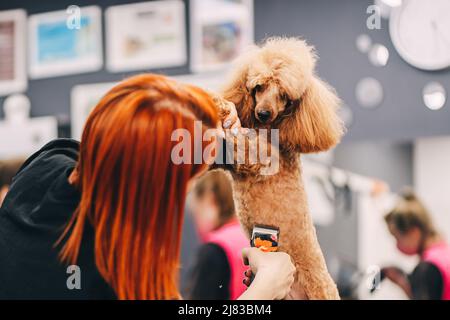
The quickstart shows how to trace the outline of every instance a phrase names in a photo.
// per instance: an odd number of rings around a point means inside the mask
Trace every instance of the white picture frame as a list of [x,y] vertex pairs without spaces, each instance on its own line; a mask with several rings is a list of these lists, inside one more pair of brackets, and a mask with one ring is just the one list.
[[29,42],[29,76],[34,79],[53,77],[97,71],[101,69],[103,65],[102,43],[101,10],[98,6],[88,6],[79,8],[78,26],[72,24],[71,19],[74,19],[73,14],[78,14],[65,10],[49,12],[31,15],[28,22]]
[[181,83],[190,84],[199,87],[204,90],[212,92],[219,92],[224,82],[225,76],[226,78],[226,73],[221,71],[217,71],[215,72],[209,72],[193,74],[187,74],[174,76],[170,77]]
[[25,11],[21,9],[0,11],[0,96],[4,96],[13,93],[24,92],[27,88],[26,55],[26,20],[27,16]]
[[214,71],[224,69],[229,66],[232,61],[250,45],[254,43],[254,29],[253,0],[247,0],[236,1],[228,0],[191,0],[190,5],[190,57],[191,55],[190,67],[191,71],[195,73]]
[[90,113],[100,100],[113,86],[117,84],[116,82],[111,82],[107,83],[85,84],[74,86],[71,91],[71,135],[73,139],[80,140],[81,138],[84,125]]
[[47,116],[45,117],[30,118],[25,121],[16,123],[17,122],[0,121],[0,136],[5,137],[11,137],[7,139],[0,139],[0,159],[7,159],[19,157],[27,157],[37,151],[47,143],[57,138],[58,136],[58,123],[56,117]]
[[187,64],[187,53],[185,17],[185,6],[182,0],[163,0],[113,6],[106,9],[105,14],[107,56],[106,61],[107,70],[111,72],[119,72],[180,66]]
[[[73,139],[80,140],[81,138],[85,123],[90,113],[104,95],[119,82],[109,82],[107,83],[103,83],[83,84],[74,86],[71,91],[71,108],[70,112],[71,118],[71,136]],[[196,74],[188,74],[173,76],[169,77],[179,82],[194,85],[206,90],[214,92],[219,90],[224,78],[224,73],[220,72],[210,72],[212,73]]]

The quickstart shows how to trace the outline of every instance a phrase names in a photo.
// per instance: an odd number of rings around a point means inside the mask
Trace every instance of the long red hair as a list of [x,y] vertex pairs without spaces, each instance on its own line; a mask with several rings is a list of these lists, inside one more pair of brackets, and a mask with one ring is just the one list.
[[[218,120],[217,112],[211,97],[202,90],[193,86],[183,85],[163,76],[150,74],[143,74],[124,80],[105,95],[91,113],[84,128],[74,183],[81,191],[81,202],[61,237],[65,241],[59,256],[66,263],[76,263],[85,224],[91,223],[95,231],[95,259],[98,270],[114,290],[119,299],[179,299],[178,284],[179,258],[184,205],[189,180],[204,169],[207,164],[186,163],[176,164],[171,160],[171,151],[178,141],[171,141],[172,132],[177,129],[187,129],[194,137],[194,121],[202,120],[202,130],[216,127]],[[192,142],[191,147],[196,148]],[[200,147],[205,147],[203,142]]]

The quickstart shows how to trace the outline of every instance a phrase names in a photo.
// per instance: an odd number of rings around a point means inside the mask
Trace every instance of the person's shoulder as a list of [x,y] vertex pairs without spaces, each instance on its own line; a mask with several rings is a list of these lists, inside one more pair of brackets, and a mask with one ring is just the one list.
[[421,261],[415,268],[413,271],[413,276],[418,276],[422,278],[436,279],[440,279],[441,277],[441,273],[437,265],[431,261]]
[[[61,205],[64,202],[67,208],[67,215],[73,212],[73,206],[75,206],[78,200],[78,193],[76,189],[72,188],[68,182],[68,176],[75,166],[78,158],[79,148],[79,144],[75,140],[67,139],[59,139],[49,142],[27,159],[13,179],[5,199],[2,207],[11,221],[23,223],[33,227],[36,221],[43,220],[45,216],[48,222],[58,216],[53,213],[55,201],[58,202],[59,217],[65,217]],[[48,215],[52,216],[47,219]]]
[[47,185],[64,171],[75,166],[79,152],[79,144],[77,141],[70,139],[56,139],[48,143],[32,155],[25,161],[12,180],[11,189],[15,187],[17,184],[24,185],[29,185],[29,183]]
[[221,246],[215,243],[209,242],[202,245],[199,250],[199,257],[207,264],[211,266],[212,265],[218,266],[222,265],[228,261],[225,251]]
[[79,147],[79,142],[75,140],[71,139],[63,138],[59,138],[61,139],[56,139],[49,142],[36,152],[27,159],[19,170],[19,173],[26,168],[37,159],[57,157],[59,155],[65,156],[74,160],[78,159]]
[[213,255],[217,253],[221,253],[224,252],[220,245],[217,244],[212,242],[207,242],[202,245],[201,244],[200,250],[202,253],[209,254]]

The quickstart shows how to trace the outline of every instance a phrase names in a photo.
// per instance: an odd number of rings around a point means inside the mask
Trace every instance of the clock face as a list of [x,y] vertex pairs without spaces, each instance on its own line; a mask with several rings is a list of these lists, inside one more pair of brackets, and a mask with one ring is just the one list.
[[446,68],[450,66],[450,0],[403,0],[403,5],[392,9],[389,28],[392,40],[395,47],[399,54],[405,61],[418,68],[426,70],[436,70]]

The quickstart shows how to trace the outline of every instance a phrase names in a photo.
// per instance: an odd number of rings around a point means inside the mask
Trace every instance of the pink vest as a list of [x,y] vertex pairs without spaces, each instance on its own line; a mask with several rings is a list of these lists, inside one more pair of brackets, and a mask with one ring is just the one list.
[[450,247],[445,242],[441,242],[432,246],[425,250],[422,256],[422,260],[433,264],[439,269],[441,274],[443,278],[443,289],[442,300],[450,300]]
[[249,247],[249,241],[245,235],[237,219],[235,219],[220,228],[209,233],[206,238],[206,242],[213,243],[221,247],[224,251],[227,257],[231,271],[229,289],[231,300],[235,300],[244,292],[246,287],[243,283],[244,275],[244,271],[248,268],[243,264],[242,257],[242,249],[245,247]]

